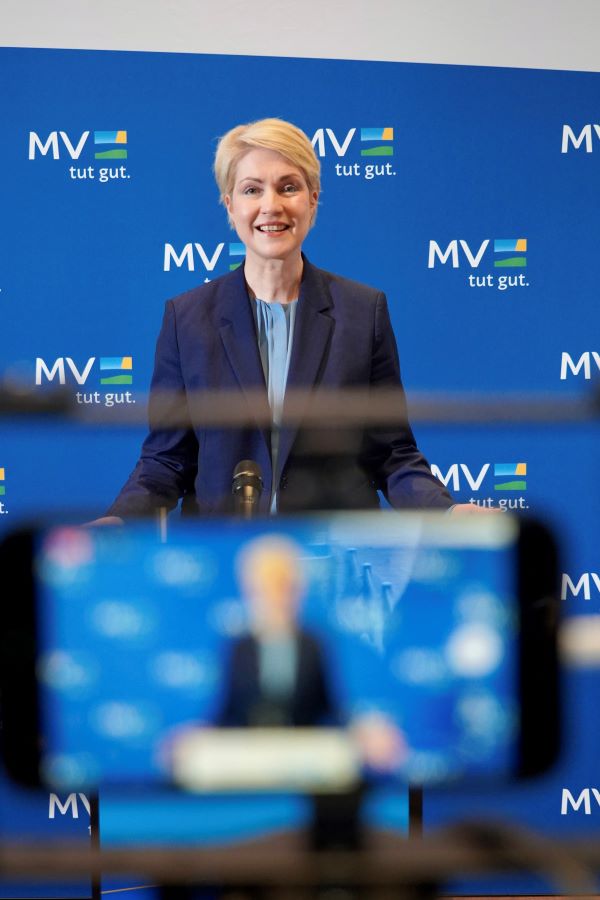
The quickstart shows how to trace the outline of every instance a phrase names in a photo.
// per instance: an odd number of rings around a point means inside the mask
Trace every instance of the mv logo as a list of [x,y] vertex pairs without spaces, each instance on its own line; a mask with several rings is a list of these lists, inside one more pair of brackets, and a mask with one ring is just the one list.
[[[61,158],[61,152],[66,151],[69,157],[73,160],[79,159],[92,131],[86,130],[78,137],[72,140],[65,131],[52,131],[44,140],[34,131],[29,131],[29,145],[28,160],[34,160],[38,156],[46,156],[50,154],[55,161]],[[127,159],[127,130],[116,130],[114,131],[95,131],[93,140],[96,150],[95,159]],[[110,149],[98,149],[99,146],[108,146]]]
[[587,351],[582,353],[576,362],[568,352],[562,352],[561,359],[560,380],[566,380],[570,374],[577,377],[581,372],[585,380],[590,380],[592,376],[592,360],[600,373],[600,352],[596,351]]
[[90,134],[89,130],[82,133],[79,138],[72,141],[65,131],[52,131],[44,142],[35,131],[29,131],[29,160],[34,160],[37,154],[44,156],[51,152],[53,160],[58,160],[60,157],[61,149],[66,150],[71,159],[75,160],[79,158]]
[[488,472],[494,477],[493,490],[501,492],[527,491],[527,462],[498,463],[484,463],[478,473],[473,474],[468,466],[463,463],[453,463],[444,476],[438,465],[432,464],[431,471],[447,488],[450,484],[453,491],[457,492],[461,490],[461,480],[464,479],[471,490],[476,491],[480,489]]
[[584,600],[589,601],[591,598],[592,586],[594,586],[600,597],[600,575],[595,572],[587,572],[582,574],[577,583],[566,573],[562,573],[561,599],[566,600],[568,596],[577,597],[582,591]]
[[563,788],[562,792],[561,811],[561,815],[566,815],[571,811],[576,812],[582,807],[585,815],[590,816],[592,811],[591,802],[592,795],[597,805],[600,806],[600,791],[596,788],[584,788],[576,799],[569,789]]
[[317,155],[322,158],[326,156],[327,150],[327,145],[329,144],[338,157],[344,157],[357,130],[354,126],[343,136],[339,139],[331,128],[319,128],[313,136],[311,142]]
[[49,798],[49,806],[48,819],[55,819],[56,811],[61,815],[67,815],[70,810],[72,818],[79,819],[79,810],[78,799],[89,817],[91,813],[90,802],[84,793],[73,793],[69,794],[63,804],[56,793],[50,793]]
[[594,136],[600,140],[600,124],[589,123],[584,126],[577,136],[571,126],[566,124],[563,125],[561,153],[564,154],[568,153],[570,149],[577,150],[584,148],[586,153],[593,153]]
[[354,138],[358,134],[361,145],[360,153],[361,157],[382,156],[393,156],[394,127],[388,126],[381,126],[379,127],[352,127],[344,134],[339,136],[330,128],[319,128],[312,137],[311,142],[317,155],[322,158],[327,155],[328,149],[333,150],[338,158],[344,158]]
[[[83,385],[87,382],[97,357],[90,357],[80,370],[71,357],[61,357],[56,359],[48,365],[43,358],[36,358],[35,381],[36,386],[42,385],[44,378],[48,383],[57,379],[60,385],[65,385],[67,371],[68,369],[78,385]],[[99,366],[101,373],[101,385],[132,384],[132,356],[122,357],[100,357]]]
[[481,487],[486,475],[490,468],[490,463],[485,463],[478,472],[474,475],[466,464],[462,463],[454,463],[449,468],[445,476],[436,464],[431,464],[431,472],[447,487],[451,484],[451,489],[456,492],[461,491],[461,476],[464,478],[471,490],[476,491]]
[[466,240],[453,239],[448,245],[445,250],[441,248],[437,241],[430,240],[429,245],[428,268],[434,268],[437,262],[443,265],[450,260],[453,268],[459,268],[460,265],[459,254],[460,249],[466,260],[472,268],[477,268],[481,262],[490,241],[489,239],[484,240],[479,247],[472,251]]
[[[177,268],[187,267],[188,271],[195,271],[196,262],[208,272],[213,272],[222,256],[226,243],[222,242],[218,243],[214,249],[206,250],[204,245],[198,242],[187,242],[179,253],[171,243],[164,244],[163,268],[165,272],[171,271],[172,264]],[[238,242],[229,242],[227,255],[229,272],[235,270],[241,263],[245,254],[245,246]]]
[[[492,240],[487,238],[476,248],[472,249],[465,239],[454,239],[444,249],[434,240],[429,240],[428,268],[434,268],[437,263],[444,265],[450,261],[453,268],[460,268],[462,254],[471,268],[478,268]],[[493,238],[494,268],[527,268],[527,257],[523,254],[527,253],[527,238],[520,237],[516,238]]]

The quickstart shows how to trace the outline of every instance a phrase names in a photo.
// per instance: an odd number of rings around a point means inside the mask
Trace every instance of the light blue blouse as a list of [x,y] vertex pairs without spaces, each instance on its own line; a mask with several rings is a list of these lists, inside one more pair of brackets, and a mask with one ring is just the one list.
[[293,636],[284,637],[278,639],[259,641],[259,682],[262,690],[267,696],[284,699],[291,697],[296,679],[297,659],[297,646]]
[[271,513],[277,512],[277,488],[279,480],[278,460],[280,424],[293,342],[294,329],[297,305],[297,300],[286,303],[268,302],[255,298],[255,310],[259,351],[267,388],[268,398],[272,413],[273,423],[271,434],[271,453],[273,477],[271,500]]

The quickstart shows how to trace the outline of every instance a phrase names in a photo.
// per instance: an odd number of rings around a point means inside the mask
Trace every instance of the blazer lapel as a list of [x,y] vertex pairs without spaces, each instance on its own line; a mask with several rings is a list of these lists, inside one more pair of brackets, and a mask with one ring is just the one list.
[[220,336],[227,356],[237,380],[248,399],[252,415],[270,453],[270,429],[267,424],[270,419],[270,413],[263,370],[258,347],[255,324],[245,283],[243,265],[223,285],[223,294],[220,299],[221,317],[219,328]]
[[[334,322],[328,311],[332,305],[330,293],[318,270],[304,258],[304,270],[296,316],[294,338],[286,387],[286,397],[288,392],[305,391],[306,395],[300,405],[305,407],[308,402],[308,395],[312,387],[318,382],[331,337]],[[278,463],[278,472],[274,474],[277,480],[285,464],[299,427],[298,416],[293,422],[282,427],[280,437]],[[286,402],[284,399],[283,416],[284,424],[286,417]]]

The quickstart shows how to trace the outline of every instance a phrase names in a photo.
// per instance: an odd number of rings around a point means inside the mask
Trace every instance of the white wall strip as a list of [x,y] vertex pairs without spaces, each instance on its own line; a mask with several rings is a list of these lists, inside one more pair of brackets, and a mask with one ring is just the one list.
[[132,0],[0,0],[0,40],[4,46],[131,50],[380,60],[599,71],[598,36],[600,32],[600,3],[595,0],[421,0],[305,0],[301,3],[279,0]]

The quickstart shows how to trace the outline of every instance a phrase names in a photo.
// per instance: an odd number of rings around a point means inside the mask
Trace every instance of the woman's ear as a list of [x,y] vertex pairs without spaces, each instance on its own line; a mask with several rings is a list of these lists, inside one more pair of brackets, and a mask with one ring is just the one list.
[[232,214],[232,205],[231,196],[228,194],[226,194],[223,199],[227,214],[230,227],[235,230],[235,223]]
[[310,225],[312,226],[314,223],[317,211],[318,206],[319,192],[315,190],[310,193],[310,204],[311,214]]

